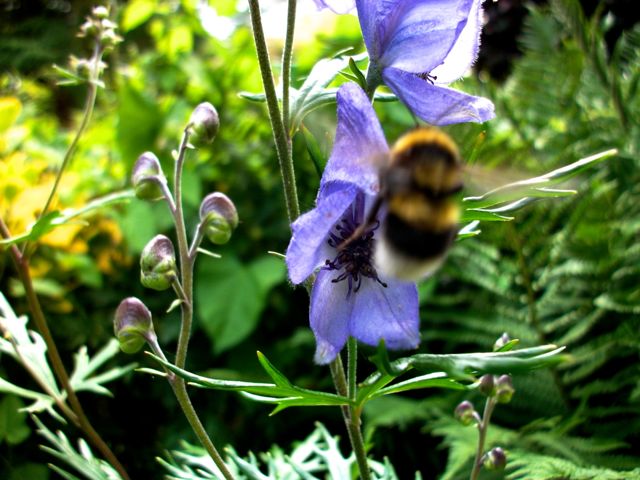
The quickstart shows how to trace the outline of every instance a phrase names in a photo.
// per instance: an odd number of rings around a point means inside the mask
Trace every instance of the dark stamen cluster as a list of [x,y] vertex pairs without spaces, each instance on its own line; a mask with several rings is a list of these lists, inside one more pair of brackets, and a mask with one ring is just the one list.
[[427,72],[422,72],[424,73],[420,73],[416,74],[416,76],[432,84],[432,86],[437,79],[437,76],[434,76]]
[[359,226],[352,215],[347,215],[334,227],[334,231],[329,234],[328,244],[339,251],[332,261],[327,259],[323,268],[327,270],[343,270],[337,278],[332,279],[332,283],[337,283],[346,279],[348,283],[347,297],[359,291],[363,277],[371,278],[386,288],[387,284],[381,281],[372,262],[374,239],[374,231],[379,227],[379,222],[374,223],[371,227],[366,229],[361,236],[354,239],[350,238]]

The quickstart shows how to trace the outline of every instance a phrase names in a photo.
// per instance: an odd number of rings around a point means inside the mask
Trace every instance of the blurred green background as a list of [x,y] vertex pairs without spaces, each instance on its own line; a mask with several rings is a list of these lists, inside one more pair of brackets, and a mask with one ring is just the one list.
[[[512,170],[531,176],[610,148],[619,148],[619,155],[584,174],[571,186],[581,192],[572,198],[539,202],[519,213],[514,222],[482,224],[482,236],[456,244],[442,272],[420,285],[423,352],[442,353],[488,350],[505,330],[525,346],[543,343],[566,344],[575,361],[569,366],[516,378],[514,402],[497,410],[490,438],[510,451],[510,478],[631,478],[629,470],[640,467],[640,170],[640,96],[640,27],[631,1],[568,1],[532,2],[501,0],[486,3],[487,23],[475,73],[460,83],[460,89],[489,97],[496,103],[497,118],[485,125],[459,125],[448,129],[466,157],[500,175]],[[79,206],[100,195],[127,188],[129,172],[139,153],[154,150],[170,176],[173,150],[194,106],[206,100],[216,105],[222,126],[213,145],[189,155],[183,180],[187,223],[194,230],[200,201],[209,191],[223,191],[235,201],[241,221],[230,244],[215,250],[222,259],[199,258],[196,275],[196,321],[187,367],[192,371],[221,378],[264,380],[254,353],[259,350],[301,387],[332,390],[328,369],[313,365],[314,339],[308,327],[308,302],[305,290],[290,288],[283,263],[267,251],[284,252],[290,237],[273,142],[264,105],[241,99],[237,93],[262,91],[245,2],[226,0],[213,2],[136,0],[110,5],[124,40],[106,59],[108,66],[93,119],[62,185],[59,207]],[[88,45],[74,34],[94,4],[84,1],[8,1],[1,3],[0,42],[0,213],[14,233],[22,232],[42,207],[83,108],[84,87],[59,88],[51,64],[65,65],[69,55],[86,56]],[[171,219],[164,205],[135,202],[101,211],[86,225],[63,227],[43,239],[31,267],[52,331],[67,362],[82,344],[94,352],[112,337],[112,314],[122,298],[133,295],[143,299],[156,318],[156,329],[166,352],[174,352],[179,323],[176,313],[165,315],[173,296],[143,289],[138,281],[138,254],[149,239],[160,232],[172,236]],[[467,477],[477,434],[454,423],[452,411],[465,394],[435,391],[377,400],[365,412],[364,434],[373,442],[372,457],[388,456],[402,479],[419,469],[425,479]],[[114,398],[81,393],[89,417],[136,479],[161,478],[164,472],[155,459],[185,440],[196,442],[166,382],[133,372],[110,385]],[[194,390],[193,401],[217,444],[232,444],[239,453],[266,451],[274,442],[286,449],[312,432],[316,419],[346,439],[338,409],[290,409],[269,418],[269,408],[229,393]],[[316,61],[348,48],[363,49],[357,18],[316,12],[311,0],[301,0],[293,78],[298,86]],[[43,466],[52,459],[39,450],[31,421],[14,413],[21,399],[0,396],[0,478],[37,480],[57,477]],[[320,177],[299,134],[292,144],[302,211],[312,208]],[[263,4],[273,63],[278,68],[284,30],[284,1]],[[401,104],[376,104],[387,138],[392,140],[415,123]],[[23,292],[7,255],[0,256],[0,287],[19,313],[27,313]],[[334,107],[315,112],[304,121],[327,155],[335,126]],[[33,387],[31,378],[10,358],[0,357],[0,375],[19,385]],[[132,358],[120,353],[113,362],[124,365]],[[42,416],[52,429],[63,427]],[[150,365],[141,353],[133,360]],[[363,360],[362,375],[373,367]]]

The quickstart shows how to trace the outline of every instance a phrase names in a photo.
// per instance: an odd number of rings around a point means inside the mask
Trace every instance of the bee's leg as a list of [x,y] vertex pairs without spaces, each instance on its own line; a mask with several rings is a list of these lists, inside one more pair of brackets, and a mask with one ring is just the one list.
[[340,244],[337,246],[338,251],[342,250],[355,240],[359,238],[364,235],[365,231],[373,224],[377,221],[376,218],[382,204],[383,196],[379,194],[375,199],[371,209],[365,221],[357,227],[351,235]]

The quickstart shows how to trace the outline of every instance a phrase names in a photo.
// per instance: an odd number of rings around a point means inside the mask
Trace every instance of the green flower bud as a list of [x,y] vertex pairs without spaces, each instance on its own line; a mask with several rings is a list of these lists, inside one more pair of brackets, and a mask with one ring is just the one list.
[[507,344],[507,343],[511,341],[511,339],[507,333],[505,332],[497,339],[493,346],[493,350],[494,352],[499,350]]
[[507,461],[506,454],[502,448],[496,447],[485,454],[483,463],[484,467],[488,470],[501,470],[505,468]]
[[477,421],[477,413],[472,405],[469,401],[465,400],[458,405],[455,410],[454,413],[455,418],[464,426],[468,426]]
[[155,337],[153,326],[151,313],[145,305],[138,299],[134,297],[129,297],[122,301],[115,312],[114,323],[114,332],[119,342],[121,350],[126,353],[131,354],[138,352],[150,338]]
[[515,392],[512,382],[511,376],[506,374],[499,377],[496,382],[496,400],[500,403],[508,403],[511,401],[512,397]]
[[109,29],[104,30],[100,37],[100,42],[102,46],[109,49],[122,42],[123,38],[116,34],[115,30]]
[[490,397],[495,394],[495,383],[494,376],[490,374],[484,374],[480,379],[478,386],[480,393],[485,396]]
[[97,6],[92,9],[92,16],[93,16],[99,19],[104,19],[108,18],[109,14],[109,13],[108,9],[104,6]]
[[87,17],[87,20],[80,26],[78,36],[81,37],[93,38],[97,35],[99,31],[99,27],[93,19]]
[[161,291],[170,288],[173,280],[177,277],[175,251],[172,243],[170,239],[163,235],[157,235],[145,246],[142,252],[140,261],[141,273],[141,281],[142,285],[148,288]]
[[219,116],[214,106],[208,102],[203,102],[196,107],[191,116],[189,122],[191,135],[189,139],[190,143],[194,146],[199,147],[212,142],[217,134],[219,127]]
[[156,155],[151,152],[145,152],[139,156],[132,170],[132,183],[134,187],[136,197],[144,200],[155,201],[164,198],[164,194],[162,189],[158,182],[167,183],[165,178],[159,161]]
[[215,244],[224,244],[228,242],[233,231],[238,226],[238,215],[234,204],[227,196],[219,192],[215,192],[206,196],[202,202],[200,208],[200,217],[202,226],[208,239]]

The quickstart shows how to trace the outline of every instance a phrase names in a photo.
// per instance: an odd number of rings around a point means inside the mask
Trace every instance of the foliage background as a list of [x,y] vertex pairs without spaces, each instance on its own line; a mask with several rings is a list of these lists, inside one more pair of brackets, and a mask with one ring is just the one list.
[[[444,270],[421,286],[424,351],[439,353],[488,350],[503,330],[527,345],[547,342],[567,345],[576,362],[562,369],[515,379],[515,402],[497,410],[490,440],[510,450],[509,478],[634,478],[640,465],[640,289],[639,208],[639,127],[640,27],[629,11],[631,2],[526,2],[502,0],[486,5],[489,21],[475,75],[463,81],[463,89],[488,96],[497,104],[497,119],[484,126],[459,126],[449,129],[467,158],[497,171],[542,172],[614,146],[621,154],[575,182],[581,193],[570,199],[535,204],[510,223],[484,224],[482,236],[456,245]],[[195,226],[199,202],[206,193],[219,189],[234,199],[242,220],[231,243],[219,250],[222,260],[199,259],[196,279],[196,322],[188,366],[191,371],[220,377],[261,379],[255,352],[260,349],[299,386],[331,390],[327,370],[312,364],[313,338],[307,326],[308,300],[303,289],[291,290],[282,263],[266,251],[285,251],[289,233],[265,107],[239,98],[238,91],[258,92],[261,88],[245,4],[227,0],[214,3],[223,22],[213,23],[212,6],[194,1],[135,0],[113,6],[124,41],[109,59],[105,91],[101,92],[90,129],[82,141],[60,197],[60,206],[81,205],[92,197],[128,187],[128,173],[139,153],[152,149],[170,172],[171,152],[194,105],[210,100],[220,112],[221,130],[213,146],[190,157],[184,177],[188,224]],[[0,25],[0,212],[16,234],[26,227],[42,205],[82,108],[83,89],[57,87],[50,66],[88,47],[73,35],[92,5],[84,1],[41,2],[36,10],[7,1]],[[163,206],[136,202],[99,212],[89,226],[63,228],[44,239],[31,266],[54,334],[68,361],[81,344],[95,351],[112,337],[111,315],[122,298],[132,295],[142,298],[155,315],[161,344],[176,347],[178,320],[174,314],[162,315],[172,298],[142,289],[137,280],[137,255],[152,235],[169,232],[170,220]],[[365,413],[365,435],[372,440],[374,458],[389,457],[402,479],[419,469],[425,478],[463,479],[470,469],[475,432],[453,423],[451,412],[463,395],[435,392],[376,401]],[[166,384],[146,375],[132,374],[111,385],[114,398],[84,395],[87,413],[135,478],[160,478],[165,471],[154,459],[183,440],[195,441]],[[268,418],[268,408],[230,394],[202,392],[192,395],[208,429],[219,444],[231,443],[239,453],[266,451],[274,442],[285,448],[309,435],[318,419],[334,434],[344,434],[338,410],[297,408]],[[7,395],[0,399],[0,477],[14,480],[56,478],[44,466],[51,459],[38,449],[31,421],[14,413],[21,400]],[[355,17],[311,14],[307,24],[299,23],[293,78],[301,81],[316,61],[348,47],[362,48]],[[302,137],[294,137],[294,153],[302,210],[312,208],[319,177]],[[380,104],[376,106],[388,137],[394,139],[414,123],[400,104]],[[0,257],[0,285],[18,312],[26,312],[23,295],[7,256]],[[305,123],[328,153],[335,120],[333,108],[316,111]],[[0,375],[29,386],[31,381],[11,359],[1,358]],[[273,19],[283,16],[281,3],[265,3]],[[270,45],[277,60],[282,32],[276,31]],[[323,25],[315,37],[303,38],[315,23]],[[122,354],[114,362],[124,364],[131,360]]]

